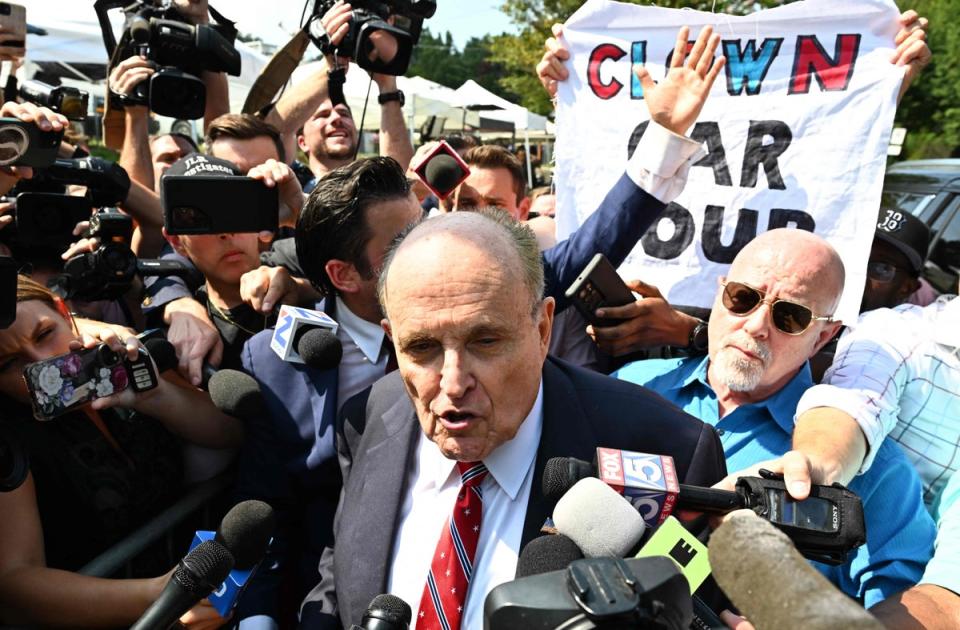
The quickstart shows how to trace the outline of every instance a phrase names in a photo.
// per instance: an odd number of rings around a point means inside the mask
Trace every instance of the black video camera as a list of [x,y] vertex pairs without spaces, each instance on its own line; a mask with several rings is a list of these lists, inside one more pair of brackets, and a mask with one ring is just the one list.
[[67,185],[80,185],[87,188],[86,199],[92,207],[114,206],[126,200],[131,184],[129,176],[123,167],[116,163],[97,157],[86,157],[70,159],[57,159],[49,167],[35,171],[33,179],[19,182],[17,192],[64,192]]
[[21,98],[43,107],[47,107],[52,110],[63,115],[71,120],[80,121],[85,120],[88,111],[89,93],[73,87],[63,85],[53,86],[38,80],[29,80],[21,83],[19,87],[19,94]]
[[[124,8],[126,22],[119,44],[115,43],[106,11],[114,6],[119,6],[124,0],[98,0],[95,5],[107,51],[111,58],[111,65],[134,55],[139,55],[156,63],[160,68],[150,79],[137,85],[129,96],[114,95],[121,104],[147,105],[155,114],[184,119],[197,119],[204,115],[206,93],[204,84],[197,76],[204,71],[224,72],[238,77],[241,69],[241,58],[233,43],[237,32],[231,23],[219,19],[217,25],[192,25],[167,0],[158,6],[151,2],[142,0]],[[211,10],[215,18],[220,15]]]
[[83,301],[90,301],[119,298],[129,290],[136,276],[164,276],[177,275],[185,277],[196,273],[192,268],[175,261],[139,260],[130,248],[129,243],[133,230],[132,218],[116,210],[104,209],[91,216],[90,225],[83,235],[89,238],[98,237],[102,243],[95,251],[79,254],[67,260],[61,273],[50,280],[47,286],[64,299],[75,299]]
[[[413,48],[419,40],[424,19],[432,17],[436,10],[436,0],[352,0],[353,15],[349,22],[349,32],[335,49],[331,47],[319,19],[334,6],[336,0],[317,0],[308,30],[311,39],[325,54],[332,53],[353,59],[359,66],[372,72],[394,75],[403,75],[409,66]],[[393,23],[387,21],[392,17]]]

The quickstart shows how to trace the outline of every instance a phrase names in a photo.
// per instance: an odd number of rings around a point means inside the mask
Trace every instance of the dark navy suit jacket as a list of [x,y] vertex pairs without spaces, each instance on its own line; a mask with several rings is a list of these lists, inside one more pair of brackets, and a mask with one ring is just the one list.
[[[320,582],[306,598],[301,613],[302,629],[349,627],[359,623],[372,598],[386,591],[394,538],[404,497],[409,490],[409,476],[421,428],[398,373],[392,373],[345,403],[338,423],[338,453],[344,484],[335,524],[335,549],[325,551],[320,566]],[[669,455],[674,458],[680,482],[708,487],[727,475],[722,445],[712,427],[687,414],[652,391],[639,387],[623,387],[623,382],[549,357],[543,368],[543,426],[521,538],[521,548],[538,535],[545,520],[556,504],[541,493],[543,470],[549,458],[561,456],[591,460],[599,446]]]
[[[337,371],[320,372],[302,365],[281,361],[268,346],[273,330],[266,330],[254,336],[246,345],[242,357],[245,368],[262,384],[270,416],[248,428],[244,457],[241,461],[240,498],[258,498],[270,502],[278,512],[281,526],[273,550],[244,595],[238,619],[255,614],[274,615],[279,579],[269,566],[281,567],[286,557],[298,558],[307,589],[320,579],[315,570],[323,548],[329,541],[336,501],[336,490],[330,495],[336,474],[333,425],[337,401]],[[563,293],[597,252],[603,253],[617,267],[664,209],[664,204],[641,189],[625,173],[607,195],[596,212],[568,239],[542,253],[546,280],[545,293],[557,299],[558,310],[567,305]],[[281,256],[276,261],[297,273],[297,262]],[[283,539],[288,532],[298,537],[296,541]],[[293,515],[283,514],[289,509],[295,510]],[[316,308],[323,310],[323,301]]]

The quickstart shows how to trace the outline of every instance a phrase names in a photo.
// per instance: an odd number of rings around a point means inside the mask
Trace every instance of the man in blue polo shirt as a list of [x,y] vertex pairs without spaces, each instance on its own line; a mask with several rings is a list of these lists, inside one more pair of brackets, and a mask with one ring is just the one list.
[[[644,385],[717,429],[724,447],[728,470],[740,472],[790,451],[794,412],[804,391],[813,385],[808,359],[833,337],[841,324],[831,318],[845,283],[843,265],[835,250],[821,238],[802,230],[778,229],[759,235],[736,256],[726,278],[722,278],[709,323],[709,357],[633,362],[616,373],[620,378]],[[814,564],[842,590],[868,607],[918,582],[932,553],[935,529],[922,501],[922,491],[916,472],[896,445],[887,441],[878,450],[875,466],[848,486],[863,499],[868,541],[843,565],[834,567]]]

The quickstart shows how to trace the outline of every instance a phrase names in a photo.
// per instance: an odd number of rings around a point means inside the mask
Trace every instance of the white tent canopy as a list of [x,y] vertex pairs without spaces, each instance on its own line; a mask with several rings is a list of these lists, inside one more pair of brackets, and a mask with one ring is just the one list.
[[460,107],[473,110],[495,110],[483,112],[483,118],[512,123],[517,131],[546,131],[548,121],[546,117],[531,112],[527,109],[511,102],[491,92],[474,81],[470,79],[454,91],[454,98],[453,103]]

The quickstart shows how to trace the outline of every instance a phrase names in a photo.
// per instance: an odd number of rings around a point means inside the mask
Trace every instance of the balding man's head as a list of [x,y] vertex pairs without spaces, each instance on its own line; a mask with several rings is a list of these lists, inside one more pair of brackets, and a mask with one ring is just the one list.
[[534,233],[504,213],[493,213],[457,213],[438,216],[416,226],[388,256],[381,276],[380,296],[386,316],[384,327],[395,343],[400,372],[426,436],[437,445],[445,456],[462,461],[479,461],[514,436],[536,400],[542,366],[547,354],[554,307],[552,298],[543,298],[543,271]]
[[830,321],[844,287],[844,268],[838,253],[825,240],[809,232],[791,229],[777,229],[759,235],[739,252],[719,290],[710,319],[710,383],[716,389],[734,392],[748,400],[762,400],[777,392],[791,380],[804,365],[836,332],[840,324]]

